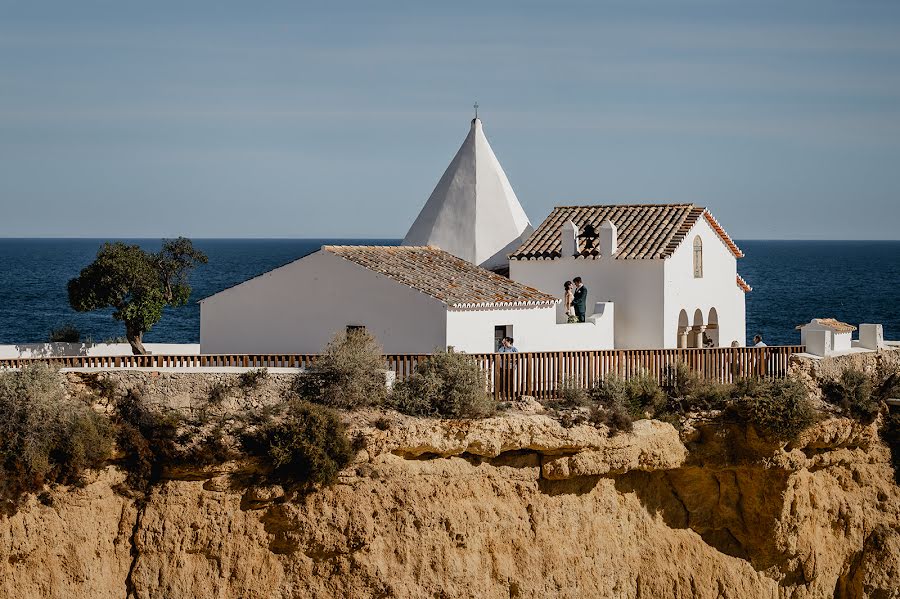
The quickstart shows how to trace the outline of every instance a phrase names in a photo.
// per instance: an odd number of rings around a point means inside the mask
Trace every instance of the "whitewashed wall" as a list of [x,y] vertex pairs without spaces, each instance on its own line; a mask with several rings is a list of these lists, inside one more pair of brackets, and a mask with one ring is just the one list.
[[[852,337],[852,332],[837,333],[830,327],[814,323],[809,323],[800,328],[800,344],[807,347],[807,352],[822,356],[837,352],[847,351],[851,350],[853,346]],[[824,337],[822,337],[822,332],[824,332]],[[815,336],[815,340],[811,339]]]
[[[513,280],[532,286],[561,298],[563,294],[563,282],[580,275],[588,289],[587,306],[589,315],[596,302],[613,302],[615,306],[615,348],[661,348],[664,342],[663,329],[664,296],[663,283],[663,260],[622,260],[607,257],[596,259],[583,259],[565,258],[556,260],[510,261],[510,276]],[[563,309],[560,305],[558,314],[560,318]]]
[[[715,308],[718,318],[719,346],[728,346],[736,339],[742,347],[746,339],[745,306],[745,294],[736,284],[737,260],[722,240],[705,219],[700,218],[670,258],[665,261],[665,275],[664,348],[677,347],[677,336],[679,315],[682,308],[686,311],[689,323],[693,324],[696,309],[700,309],[704,325],[708,324],[711,309]],[[693,259],[693,243],[696,236],[701,237],[703,250],[703,278],[694,278]]]
[[[56,343],[34,343],[10,345],[0,345],[0,358],[34,358],[68,356],[109,356],[128,355],[132,354],[131,346],[127,343],[108,344],[104,343]],[[144,343],[145,349],[153,354],[164,355],[195,355],[200,353],[200,344],[176,344]]]
[[472,353],[486,353],[494,351],[494,327],[511,325],[516,348],[521,352],[611,349],[613,345],[613,320],[612,307],[608,306],[604,314],[599,314],[589,322],[573,324],[557,324],[555,307],[530,308],[452,310],[447,313],[447,343],[457,350]]
[[317,353],[338,332],[350,325],[364,325],[382,343],[386,353],[425,353],[446,345],[446,306],[439,301],[356,264],[324,251],[320,251],[201,301],[201,348],[204,353]]

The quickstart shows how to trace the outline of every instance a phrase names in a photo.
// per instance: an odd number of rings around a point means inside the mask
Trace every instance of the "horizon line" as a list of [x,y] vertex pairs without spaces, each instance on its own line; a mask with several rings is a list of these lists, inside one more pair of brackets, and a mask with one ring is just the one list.
[[[182,236],[192,240],[231,241],[310,241],[325,240],[329,241],[340,240],[391,241],[402,241],[403,237],[351,236],[332,236],[298,237],[275,236],[269,237],[231,237],[209,236]],[[74,240],[108,240],[112,241],[121,240],[154,240],[175,239],[180,236],[107,236],[103,237],[91,236],[0,236],[0,241],[57,240],[61,241]],[[785,241],[789,242],[800,241],[845,242],[899,242],[900,238],[781,238],[733,237],[737,241]]]

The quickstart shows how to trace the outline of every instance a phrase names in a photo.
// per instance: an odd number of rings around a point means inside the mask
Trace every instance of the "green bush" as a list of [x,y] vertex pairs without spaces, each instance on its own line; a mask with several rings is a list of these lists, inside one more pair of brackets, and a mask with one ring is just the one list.
[[84,470],[101,466],[112,454],[113,436],[109,422],[82,401],[65,397],[58,372],[45,365],[37,364],[20,370],[0,373],[0,498],[4,512],[14,510],[24,494],[40,490],[44,485],[53,483],[76,484],[81,482]]
[[202,467],[224,463],[237,457],[226,441],[224,427],[220,422],[206,430],[206,422],[191,423],[172,410],[157,411],[148,407],[140,391],[132,390],[118,402],[118,417],[117,440],[123,455],[121,465],[127,473],[126,485],[134,490],[145,491],[161,479],[165,468]]
[[625,406],[619,403],[613,403],[606,405],[596,405],[592,407],[589,418],[589,421],[596,426],[601,425],[606,426],[611,434],[616,434],[620,432],[633,432],[633,418]]
[[299,374],[295,384],[295,390],[301,399],[339,409],[354,409],[384,403],[387,394],[385,380],[386,365],[381,347],[377,343],[374,337],[364,330],[353,330],[345,334],[338,334],[326,347],[310,371]]
[[559,407],[567,407],[571,408],[585,406],[590,404],[590,397],[587,389],[583,387],[577,378],[569,376],[564,378],[560,385],[558,392],[558,403]]
[[653,376],[647,372],[643,372],[627,380],[614,375],[607,377],[599,382],[591,391],[591,399],[608,410],[618,408],[625,411],[631,417],[635,419],[644,418],[646,414],[652,417],[665,409],[667,398],[665,393],[660,387]]
[[339,472],[351,462],[353,450],[344,425],[333,410],[301,400],[293,400],[288,404],[285,415],[264,425],[247,439],[248,451],[265,459],[273,468],[273,477],[278,481],[306,484],[328,485],[334,482]]
[[70,323],[68,323],[51,330],[49,336],[49,342],[56,342],[77,343],[81,341],[81,333],[77,327]]
[[665,411],[669,413],[684,414],[693,411],[720,410],[726,408],[734,393],[734,386],[702,378],[699,373],[691,369],[682,362],[678,362],[675,367],[668,368],[664,378],[663,389],[668,398]]
[[846,368],[837,379],[825,381],[822,385],[823,393],[826,401],[841,408],[844,413],[864,423],[871,423],[877,416],[881,409],[881,403],[875,393],[872,377],[861,370],[854,368]]
[[396,384],[391,395],[391,404],[399,411],[414,416],[434,416],[452,418],[481,418],[493,414],[497,408],[496,402],[486,389],[486,378],[477,361],[469,355],[462,353],[441,351],[426,357],[409,378]]
[[595,387],[591,389],[590,396],[595,403],[591,410],[589,418],[590,422],[596,425],[606,425],[612,434],[620,432],[631,432],[633,428],[633,421],[635,416],[642,417],[637,414],[639,402],[637,395],[637,387],[633,388],[628,381],[617,376],[608,376],[600,381]]
[[267,368],[261,368],[257,369],[251,369],[244,372],[238,376],[241,387],[251,389],[260,386],[264,381],[268,379],[269,375]]
[[816,421],[816,414],[809,397],[807,389],[800,381],[793,379],[778,379],[774,380],[750,380],[740,381],[735,387],[735,399],[728,405],[728,413],[752,425],[763,435],[782,441],[791,441],[801,432]]

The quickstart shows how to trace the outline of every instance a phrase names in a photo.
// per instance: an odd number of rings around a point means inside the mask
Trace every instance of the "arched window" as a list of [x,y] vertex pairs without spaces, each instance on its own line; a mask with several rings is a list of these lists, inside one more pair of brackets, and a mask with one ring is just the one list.
[[693,270],[695,278],[703,278],[702,241],[698,235],[693,242]]

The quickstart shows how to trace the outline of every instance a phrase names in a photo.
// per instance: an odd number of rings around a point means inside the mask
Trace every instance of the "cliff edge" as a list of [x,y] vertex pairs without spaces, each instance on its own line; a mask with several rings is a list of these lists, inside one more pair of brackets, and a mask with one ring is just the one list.
[[[525,401],[503,416],[478,420],[417,419],[393,413],[353,412],[344,417],[364,447],[332,486],[305,494],[240,481],[247,465],[235,460],[217,468],[178,468],[140,497],[120,491],[124,474],[113,465],[93,474],[83,488],[59,487],[27,500],[16,513],[0,520],[0,595],[21,598],[289,598],[312,597],[482,598],[595,597],[755,598],[900,597],[900,499],[888,449],[878,438],[877,427],[838,417],[819,422],[787,446],[770,446],[750,428],[720,423],[679,432],[669,424],[650,420],[636,421],[633,433],[613,435],[587,424],[565,428]],[[179,393],[165,376],[155,382],[176,404]]]

